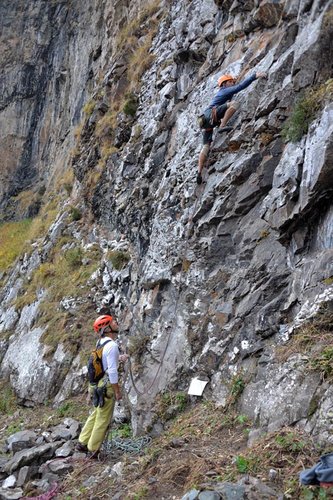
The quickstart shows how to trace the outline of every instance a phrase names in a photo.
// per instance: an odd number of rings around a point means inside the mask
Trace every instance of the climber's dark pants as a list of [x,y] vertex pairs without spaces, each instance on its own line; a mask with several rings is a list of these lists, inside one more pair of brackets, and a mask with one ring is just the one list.
[[239,103],[236,101],[231,101],[227,103],[216,107],[214,112],[212,108],[207,108],[198,120],[203,131],[202,135],[203,139],[203,146],[200,154],[205,157],[209,155],[210,146],[213,140],[213,129],[219,125],[226,112],[228,108],[234,108],[236,111],[239,107]]

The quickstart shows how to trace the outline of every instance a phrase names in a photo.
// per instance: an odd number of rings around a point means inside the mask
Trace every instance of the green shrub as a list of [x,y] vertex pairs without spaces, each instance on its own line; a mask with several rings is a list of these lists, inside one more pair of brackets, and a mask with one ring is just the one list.
[[82,261],[83,255],[81,248],[76,248],[70,249],[65,252],[65,259],[71,269],[74,269],[81,266],[82,265]]
[[238,376],[237,376],[232,380],[231,387],[231,394],[236,398],[238,398],[241,394],[243,391],[245,387],[245,383],[242,377]]
[[333,96],[333,78],[318,87],[310,89],[309,88],[297,102],[291,114],[283,128],[282,135],[286,141],[297,142],[306,134],[311,123],[316,118],[318,111],[322,109],[327,101],[332,100]]
[[126,100],[123,107],[123,112],[127,115],[134,117],[136,113],[138,106],[138,101],[136,96],[132,93],[126,96]]
[[148,492],[148,487],[146,486],[142,486],[132,494],[132,496],[133,500],[141,500],[145,498],[147,498]]
[[175,392],[171,391],[163,394],[159,396],[157,400],[157,404],[156,409],[157,414],[162,421],[166,421],[171,419],[175,417],[178,413],[183,412],[186,408],[188,400],[187,394],[183,392]]
[[249,418],[245,415],[238,415],[235,420],[236,420],[237,423],[242,424],[240,425],[247,424],[249,422]]
[[119,250],[115,250],[113,251],[109,251],[107,256],[112,265],[114,269],[119,270],[123,269],[128,263],[130,260],[130,255],[126,252]]
[[57,407],[57,415],[60,417],[64,417],[71,416],[73,413],[73,405],[70,401],[66,401],[68,402],[64,402],[58,409]]
[[71,192],[72,192],[73,186],[71,183],[64,183],[64,186],[63,186],[68,196],[70,196]]
[[246,458],[240,455],[235,458],[235,462],[238,472],[243,473],[247,473],[250,471],[251,467],[251,462],[249,458]]
[[70,209],[70,216],[72,221],[77,221],[81,219],[82,218],[82,214],[78,208],[76,207],[71,206]]
[[322,378],[332,377],[333,373],[333,347],[326,347],[319,353],[313,355],[309,362],[311,369],[318,371],[321,373]]
[[302,451],[306,446],[306,442],[300,439],[296,434],[297,433],[289,432],[283,432],[279,435],[276,435],[275,439],[275,443],[279,446],[279,448],[287,452],[295,452]]
[[20,422],[18,423],[13,423],[8,426],[6,430],[6,432],[7,436],[11,436],[11,435],[16,433],[22,430],[22,427]]
[[130,424],[126,423],[121,425],[109,435],[111,440],[113,435],[121,438],[130,438],[132,435],[132,430]]

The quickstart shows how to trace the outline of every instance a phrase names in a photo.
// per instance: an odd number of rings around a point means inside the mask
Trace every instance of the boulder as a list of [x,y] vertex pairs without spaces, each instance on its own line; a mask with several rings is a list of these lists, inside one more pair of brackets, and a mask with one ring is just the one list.
[[5,488],[0,487],[0,500],[17,500],[23,497],[23,490],[20,488],[7,489]]
[[73,464],[68,462],[66,459],[55,459],[46,463],[50,472],[57,475],[58,476],[62,476],[68,473],[73,471]]
[[14,453],[15,453],[24,449],[32,447],[36,443],[37,435],[34,431],[28,430],[24,430],[16,433],[12,435],[7,438],[8,449]]
[[29,481],[30,478],[34,476],[35,473],[36,475],[36,468],[32,466],[24,466],[19,470],[17,478],[17,486],[20,487],[22,486]]
[[181,498],[181,500],[195,500],[197,499],[200,492],[201,491],[195,490],[197,489],[192,489]]
[[17,483],[15,475],[10,475],[4,480],[2,484],[2,488],[13,488],[16,484]]
[[72,418],[68,418],[64,419],[63,423],[70,431],[73,439],[77,438],[80,430],[81,426],[80,422]]
[[30,464],[42,458],[49,458],[54,455],[55,450],[63,443],[59,442],[52,443],[48,443],[40,446],[35,446],[31,448],[20,451],[14,454],[14,456],[6,463],[4,467],[4,472],[11,473],[16,470],[20,467]]
[[65,444],[56,450],[55,455],[58,457],[67,457],[73,453],[75,446],[75,444],[71,441],[67,441]]
[[268,28],[275,26],[279,21],[282,15],[284,2],[279,0],[262,0],[258,8],[253,15],[254,20],[258,22],[261,27]]
[[51,429],[51,437],[52,441],[61,440],[68,440],[72,439],[72,432],[69,428],[64,425],[59,425]]

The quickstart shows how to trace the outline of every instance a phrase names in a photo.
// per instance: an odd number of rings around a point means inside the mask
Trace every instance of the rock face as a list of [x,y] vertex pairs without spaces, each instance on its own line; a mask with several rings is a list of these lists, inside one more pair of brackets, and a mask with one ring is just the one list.
[[[0,102],[1,132],[0,205],[4,212],[5,217],[32,216],[38,211],[38,189],[47,184],[50,177],[63,173],[70,160],[69,152],[74,147],[73,136],[75,126],[79,124],[83,105],[88,100],[93,89],[93,80],[101,66],[103,40],[106,36],[106,30],[111,28],[116,15],[112,15],[114,8],[109,1],[101,5],[95,0],[88,1],[84,10],[78,1],[72,2],[70,8],[63,0],[47,3],[41,0],[28,5],[24,0],[19,0],[14,6],[7,0],[1,3],[0,12],[2,26],[1,45],[1,65],[3,69],[0,80],[1,98]],[[8,196],[14,196],[21,192],[23,187],[32,191],[28,206],[22,207],[12,199],[10,205]],[[105,49],[110,50],[111,43],[106,42]],[[117,7],[121,9],[122,2],[118,2]],[[105,23],[104,17],[112,19]]]
[[[200,374],[211,380],[205,392],[219,404],[226,404],[234,380],[241,380],[245,386],[238,410],[252,417],[260,431],[297,423],[316,435],[327,433],[330,425],[323,414],[333,405],[332,395],[317,373],[307,370],[307,360],[297,353],[282,363],[275,357],[276,347],[289,339],[295,327],[315,314],[322,303],[331,304],[333,296],[332,275],[332,191],[333,119],[332,94],[323,99],[307,133],[296,143],[283,141],[282,128],[302,92],[326,82],[333,75],[331,66],[333,2],[264,1],[236,2],[192,1],[190,5],[175,1],[142,18],[135,36],[144,38],[146,24],[155,14],[159,20],[149,50],[154,55],[136,90],[137,107],[134,120],[118,110],[113,127],[117,151],[109,150],[101,168],[102,149],[99,141],[102,119],[128,83],[126,42],[116,50],[115,32],[143,7],[134,2],[90,2],[84,10],[77,1],[70,10],[64,2],[53,2],[46,8],[41,0],[32,6],[2,2],[3,19],[18,19],[11,31],[15,36],[4,35],[8,48],[4,53],[6,71],[2,73],[3,103],[0,110],[7,127],[1,129],[6,167],[1,170],[3,178],[1,196],[4,217],[10,217],[18,202],[11,196],[36,181],[44,183],[69,163],[69,148],[73,146],[73,126],[80,121],[83,102],[93,94],[94,110],[82,120],[82,130],[73,163],[77,183],[70,202],[80,201],[87,213],[90,208],[94,220],[88,217],[71,233],[84,244],[97,243],[104,252],[97,278],[91,287],[97,309],[107,306],[116,311],[134,347],[134,383],[127,381],[133,425],[138,433],[156,421],[154,402],[157,394],[165,390],[187,390],[191,377]],[[17,264],[7,275],[2,294],[0,329],[15,332],[2,346],[1,374],[8,375],[20,398],[39,403],[41,393],[34,390],[34,383],[23,386],[28,374],[18,366],[24,364],[23,339],[29,336],[35,352],[42,352],[41,331],[33,326],[40,306],[37,302],[20,311],[11,305],[22,284],[22,272]],[[268,79],[258,79],[235,97],[241,107],[231,120],[233,130],[227,135],[216,135],[204,173],[204,183],[200,188],[195,184],[197,159],[202,144],[195,118],[209,105],[221,72],[243,77],[265,71]],[[61,400],[84,383],[78,357],[69,356],[60,344],[50,363],[43,360],[43,393]],[[26,257],[25,266],[33,272],[48,256],[64,231],[65,221],[43,240],[42,251]],[[20,15],[33,20],[23,55],[12,62]],[[125,264],[118,266],[106,255],[108,250],[128,254]],[[63,306],[75,312],[75,298],[64,297]],[[61,371],[57,392],[50,390]],[[23,172],[26,184],[17,186]],[[32,355],[29,371],[35,371]],[[310,402],[318,400],[315,412]],[[98,180],[91,186],[94,172]]]

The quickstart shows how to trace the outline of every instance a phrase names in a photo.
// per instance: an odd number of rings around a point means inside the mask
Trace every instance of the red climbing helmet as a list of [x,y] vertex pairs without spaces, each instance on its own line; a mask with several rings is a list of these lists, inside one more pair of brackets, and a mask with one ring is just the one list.
[[218,80],[218,86],[220,87],[224,82],[232,80],[235,80],[233,76],[229,74],[225,74],[221,76],[220,76]]
[[96,333],[100,333],[100,330],[105,328],[105,327],[109,326],[112,328],[111,324],[113,320],[113,317],[109,315],[101,315],[103,316],[99,316],[95,321],[93,325],[93,327]]

